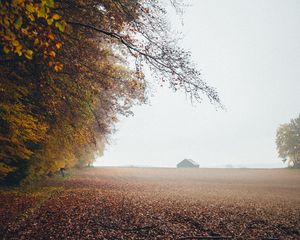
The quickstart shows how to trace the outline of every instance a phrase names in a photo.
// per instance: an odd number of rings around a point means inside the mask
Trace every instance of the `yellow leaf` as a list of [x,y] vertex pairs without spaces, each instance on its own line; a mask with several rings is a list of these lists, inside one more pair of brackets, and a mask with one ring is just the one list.
[[28,3],[30,4],[26,4],[26,9],[29,13],[33,13],[34,11],[34,7],[32,3]]
[[62,47],[62,43],[61,42],[57,42],[55,46],[56,46],[57,49],[60,49]]
[[51,18],[47,19],[47,23],[48,25],[52,25],[53,21],[53,19],[49,19]]
[[35,19],[33,15],[31,14],[29,15],[28,16],[28,17],[31,21],[35,21]]
[[38,45],[40,41],[37,37],[34,41],[34,45]]
[[20,56],[22,56],[22,52],[23,46],[22,45],[18,45],[15,49],[14,52],[18,54]]
[[20,45],[19,41],[17,40],[13,40],[12,43],[13,46],[18,47],[16,46]]
[[4,53],[7,54],[11,51],[10,50],[9,47],[5,45],[3,48]]
[[49,32],[48,37],[50,40],[54,40],[55,38],[54,34],[50,33]]
[[59,20],[60,18],[61,17],[57,14],[54,14],[52,17],[53,20]]
[[46,5],[51,8],[55,7],[54,6],[54,0],[46,0]]
[[53,51],[50,51],[49,54],[50,57],[54,58],[56,55],[57,54]]
[[8,16],[5,15],[4,20],[4,25],[8,27],[10,24]]
[[27,59],[32,59],[33,53],[33,51],[29,49],[25,51],[25,54],[24,54]]
[[41,6],[41,7],[37,9],[37,16],[41,18],[46,18],[47,14],[46,15],[46,10],[44,6]]
[[57,71],[57,72],[62,70],[63,68],[63,64],[58,62],[59,63],[56,63],[55,67],[54,65],[54,70]]
[[65,28],[65,22],[63,21],[59,21],[61,22],[56,22],[55,25],[55,27],[59,29],[59,31],[64,32]]

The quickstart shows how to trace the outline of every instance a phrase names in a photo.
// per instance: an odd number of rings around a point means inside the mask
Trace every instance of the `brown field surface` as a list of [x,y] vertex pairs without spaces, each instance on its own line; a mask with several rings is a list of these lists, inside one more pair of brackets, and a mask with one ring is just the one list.
[[0,232],[4,239],[300,239],[300,171],[288,169],[175,169],[150,168],[91,168],[73,174],[65,179],[52,179],[43,183],[38,190],[22,191],[18,189],[2,189],[0,199]]

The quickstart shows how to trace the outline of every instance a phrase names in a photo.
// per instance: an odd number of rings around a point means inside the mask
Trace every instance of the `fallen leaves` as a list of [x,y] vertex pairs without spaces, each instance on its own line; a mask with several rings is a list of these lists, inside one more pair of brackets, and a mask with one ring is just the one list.
[[[250,188],[246,189],[229,187],[224,190],[224,186],[212,181],[207,187],[205,182],[201,181],[194,185],[189,182],[180,182],[181,177],[177,175],[173,179],[158,172],[158,177],[164,178],[164,181],[144,174],[139,177],[127,175],[117,169],[92,169],[80,173],[63,182],[47,183],[55,189],[59,188],[61,190],[45,200],[26,217],[26,221],[12,221],[7,228],[7,221],[0,222],[5,232],[5,239],[156,239],[298,239],[300,233],[299,202],[295,200],[288,202],[289,195],[293,200],[291,191],[284,201],[276,201],[271,195],[258,198],[251,198]],[[28,200],[31,195],[27,194],[22,204],[9,204],[9,202],[17,202],[23,199],[19,193],[10,195],[1,194],[1,203],[7,202],[5,209],[1,209],[1,218],[6,217],[14,211],[19,212],[26,210],[24,205],[32,206]],[[262,186],[257,183],[257,191]],[[207,193],[210,188],[211,194]],[[288,194],[287,188],[284,193]],[[144,171],[138,169],[134,171]],[[248,195],[243,194],[248,191]],[[177,176],[178,180],[174,180]]]

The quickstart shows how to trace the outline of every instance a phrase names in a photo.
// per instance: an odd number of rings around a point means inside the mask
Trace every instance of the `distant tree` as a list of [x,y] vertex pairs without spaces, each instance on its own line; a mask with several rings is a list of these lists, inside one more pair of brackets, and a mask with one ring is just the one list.
[[279,154],[279,157],[283,158],[283,162],[288,162],[289,166],[296,168],[300,168],[300,113],[298,117],[298,118],[293,119],[288,123],[280,125],[280,126],[277,131],[277,139],[276,137],[277,150]]

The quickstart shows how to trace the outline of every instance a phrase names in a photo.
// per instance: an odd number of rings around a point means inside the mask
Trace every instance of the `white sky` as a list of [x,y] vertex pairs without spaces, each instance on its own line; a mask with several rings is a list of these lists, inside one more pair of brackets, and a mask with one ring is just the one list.
[[122,166],[126,165],[168,167],[173,167],[184,158],[191,158],[199,163],[203,167],[220,167],[230,164],[237,167],[280,167],[284,166],[277,157],[275,141],[276,130],[281,123],[289,122],[291,118],[297,117],[300,111],[300,0],[282,0],[229,0],[224,1],[210,0],[196,0],[191,2],[192,6],[186,9],[184,16],[184,26],[181,26],[173,15],[170,19],[174,29],[182,31],[185,37],[181,44],[186,49],[190,50],[206,81],[217,89],[227,110],[218,110],[213,106],[207,103],[203,103],[192,106],[183,93],[175,93],[165,88],[159,88],[150,100],[152,104],[134,108],[135,116],[121,120],[117,126],[118,132],[112,136],[112,144],[108,146],[103,157],[99,158],[94,165],[101,165]]

